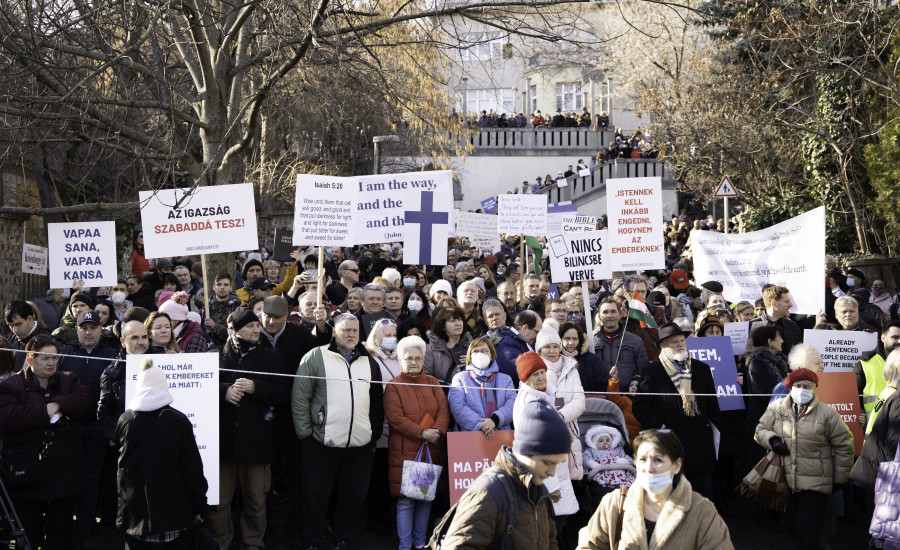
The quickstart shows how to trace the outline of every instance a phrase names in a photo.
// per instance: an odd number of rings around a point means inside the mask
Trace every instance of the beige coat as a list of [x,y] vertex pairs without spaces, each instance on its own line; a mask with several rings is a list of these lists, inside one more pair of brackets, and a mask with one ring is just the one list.
[[853,462],[854,451],[852,434],[835,409],[819,402],[815,396],[804,415],[795,420],[793,410],[793,400],[788,396],[770,404],[760,420],[755,432],[755,441],[766,449],[772,450],[769,441],[774,436],[781,436],[790,451],[789,455],[782,458],[788,485],[793,491],[811,490],[831,495],[833,483],[844,484],[848,482]]
[[613,547],[613,540],[619,515],[620,488],[604,497],[587,526],[580,531],[578,550],[733,550],[728,528],[710,501],[693,492],[690,484],[683,475],[663,507],[649,542],[647,541],[643,510],[644,491],[636,484],[629,491],[625,501],[622,533],[618,547]]

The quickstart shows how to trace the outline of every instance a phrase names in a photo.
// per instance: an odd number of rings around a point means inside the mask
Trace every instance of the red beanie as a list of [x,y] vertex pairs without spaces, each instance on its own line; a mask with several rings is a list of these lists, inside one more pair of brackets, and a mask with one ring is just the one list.
[[542,357],[537,353],[529,351],[519,356],[515,362],[519,378],[521,382],[525,382],[530,376],[539,370],[544,369],[546,370],[547,367]]
[[817,374],[812,370],[805,368],[798,368],[790,373],[785,379],[784,382],[786,388],[790,388],[796,382],[803,380],[807,380],[813,382],[818,386],[819,380]]

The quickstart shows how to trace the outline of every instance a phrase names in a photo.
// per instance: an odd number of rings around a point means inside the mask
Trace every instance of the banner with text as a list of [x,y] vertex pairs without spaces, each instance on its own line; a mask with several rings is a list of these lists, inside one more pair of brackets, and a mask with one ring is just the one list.
[[345,177],[298,174],[296,189],[293,245],[351,246],[355,245],[402,241],[404,220],[404,197],[412,191],[427,191],[452,193],[452,171],[426,171],[408,173]]
[[125,403],[126,409],[130,408],[131,400],[135,393],[137,376],[141,369],[141,361],[145,358],[152,358],[155,366],[159,367],[165,374],[173,400],[172,407],[185,414],[193,425],[194,436],[202,459],[204,472],[208,485],[207,498],[210,505],[219,504],[219,354],[195,353],[182,354],[147,354],[126,356],[126,372]]
[[83,280],[86,287],[101,286],[116,286],[118,270],[116,248],[115,222],[109,221],[100,222],[54,223],[48,224],[49,271],[51,288],[72,288],[75,281]]
[[863,354],[876,349],[877,345],[877,334],[873,332],[805,329],[803,342],[814,346],[821,354],[826,372],[852,372]]
[[651,269],[665,269],[665,257],[663,227],[661,223],[663,219],[661,177],[646,177],[644,178],[613,178],[607,180],[607,207],[611,266],[613,271],[637,271]]
[[606,230],[558,234],[550,237],[549,242],[551,275],[553,283],[588,281],[610,279],[612,275],[609,258],[608,236]]
[[576,213],[560,212],[548,212],[547,219],[547,235],[553,235],[561,233],[595,231],[597,217],[580,215]]
[[732,350],[732,344],[729,336],[717,336],[715,337],[707,337],[687,338],[686,345],[692,359],[704,362],[710,366],[714,380],[719,407],[721,411],[741,410],[745,408],[740,385],[736,384],[738,374]]
[[47,276],[48,271],[48,249],[46,248],[26,243],[23,243],[22,262],[22,272],[24,273]]
[[452,194],[445,192],[421,191],[410,191],[405,194],[403,237],[404,248],[403,257],[405,263],[410,264],[445,265],[448,260],[448,238],[451,234],[453,206]]
[[506,194],[499,197],[498,234],[523,234],[535,236],[546,234],[547,222],[547,200],[545,195],[516,195]]
[[857,388],[855,374],[846,372],[825,372],[818,373],[819,383],[816,390],[816,396],[820,402],[833,407],[839,414],[852,433],[854,444],[854,451],[856,455],[860,455],[865,437],[863,427],[860,423],[859,398],[857,394]]
[[497,212],[497,202],[494,197],[490,197],[481,201],[483,212],[489,214]]
[[469,237],[472,246],[476,246],[479,251],[486,250],[490,250],[492,254],[500,250],[501,243],[497,229],[497,216],[488,214],[477,213],[458,211],[455,218],[456,224],[456,237]]
[[728,234],[706,231],[691,231],[690,242],[694,257],[694,276],[697,281],[715,280],[723,284],[725,298],[732,302],[746,300],[752,303],[759,298],[763,285],[772,284],[787,287],[796,306],[790,312],[815,315],[825,307],[825,279],[823,272],[825,249],[825,207],[820,207],[786,221],[758,231],[740,234]]
[[493,439],[488,440],[481,431],[463,432],[451,432],[447,433],[448,445],[448,461],[447,470],[449,474],[450,498],[450,505],[455,504],[476,478],[484,471],[490,468],[502,446],[512,446],[515,432],[511,430],[495,430]]
[[[192,191],[188,188],[170,189],[140,192],[141,218],[146,259],[251,250],[259,249],[254,193],[252,183],[239,184],[199,187]],[[188,192],[192,192],[189,197],[184,198]]]
[[749,335],[749,321],[724,323],[724,335],[731,338],[733,355],[738,356],[743,355],[747,350]]

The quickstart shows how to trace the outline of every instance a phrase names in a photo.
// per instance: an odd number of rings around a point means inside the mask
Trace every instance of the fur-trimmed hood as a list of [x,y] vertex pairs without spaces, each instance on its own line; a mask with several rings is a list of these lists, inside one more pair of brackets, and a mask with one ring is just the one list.
[[588,429],[584,438],[587,446],[593,449],[598,449],[596,443],[598,438],[602,435],[606,435],[610,437],[611,441],[611,448],[621,448],[622,438],[621,434],[618,429],[601,424],[597,424]]

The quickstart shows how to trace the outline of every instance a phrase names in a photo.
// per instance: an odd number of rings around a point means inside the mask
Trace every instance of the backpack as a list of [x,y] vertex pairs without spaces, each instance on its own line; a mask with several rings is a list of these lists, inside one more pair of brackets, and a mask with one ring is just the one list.
[[[498,550],[508,550],[512,548],[509,538],[518,519],[518,501],[512,479],[503,472],[487,471],[481,474],[472,484],[469,489],[482,489],[487,491],[494,500],[499,514],[506,514],[507,527],[498,541],[494,541],[491,548]],[[440,550],[442,542],[447,534],[461,500],[459,500],[448,511],[436,526],[430,539],[425,548],[429,550]],[[511,502],[517,504],[511,506]]]

